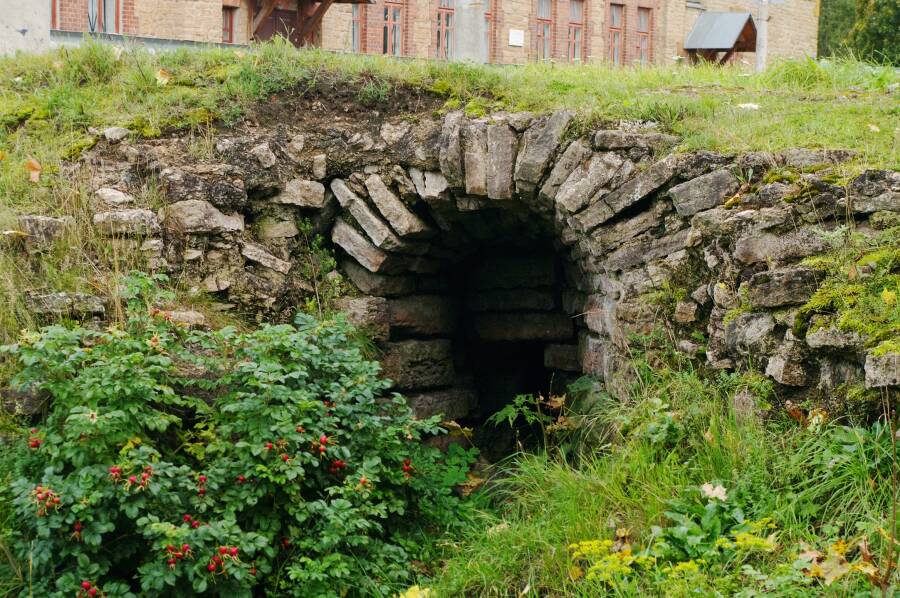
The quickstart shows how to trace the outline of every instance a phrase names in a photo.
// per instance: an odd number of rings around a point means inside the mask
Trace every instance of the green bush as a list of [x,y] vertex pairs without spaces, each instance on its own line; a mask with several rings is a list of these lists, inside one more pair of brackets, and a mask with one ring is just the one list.
[[452,490],[464,478],[473,456],[460,450],[444,454],[423,444],[423,438],[441,432],[435,420],[417,421],[400,395],[388,395],[377,364],[364,358],[352,328],[342,320],[320,321],[301,314],[292,325],[265,326],[251,333],[187,331],[169,322],[152,305],[153,284],[146,278],[133,279],[129,289],[131,317],[124,327],[100,331],[52,326],[25,336],[10,351],[21,365],[15,383],[50,395],[53,400],[43,421],[12,448],[16,469],[10,491],[20,527],[11,542],[17,557],[28,566],[24,575],[29,595],[63,596],[195,595],[199,594],[304,596],[387,595],[407,584],[426,535],[462,520],[463,506]]

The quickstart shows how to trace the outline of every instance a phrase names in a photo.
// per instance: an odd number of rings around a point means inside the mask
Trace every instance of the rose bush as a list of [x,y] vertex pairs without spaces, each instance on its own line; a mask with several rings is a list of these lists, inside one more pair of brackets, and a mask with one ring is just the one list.
[[452,491],[464,478],[474,455],[456,448],[445,454],[423,444],[422,439],[441,432],[436,419],[417,421],[401,396],[388,394],[377,363],[366,359],[353,329],[340,318],[322,322],[301,314],[292,325],[269,325],[245,334],[229,328],[211,332],[185,330],[164,319],[151,281],[139,276],[130,283],[128,324],[100,331],[54,326],[23,336],[17,345],[6,348],[21,364],[14,383],[51,396],[44,419],[14,444],[15,480],[10,490],[19,521],[13,548],[28,566],[26,585],[33,595],[97,596],[217,594],[231,596],[267,594],[289,596],[387,595],[410,582],[412,564],[428,533],[462,521],[465,507]]

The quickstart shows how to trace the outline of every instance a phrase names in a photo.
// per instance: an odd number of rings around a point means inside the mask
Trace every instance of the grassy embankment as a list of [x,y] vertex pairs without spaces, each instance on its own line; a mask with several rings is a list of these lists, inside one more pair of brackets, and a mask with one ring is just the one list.
[[[36,268],[28,268],[9,255],[0,256],[0,341],[8,341],[23,327],[33,324],[21,301],[22,290],[37,288],[115,293],[110,274],[129,269],[131,258],[118,254],[114,245],[97,239],[90,226],[84,177],[68,175],[64,160],[74,159],[97,139],[90,129],[123,124],[140,136],[152,137],[177,131],[193,135],[201,153],[209,126],[227,126],[279,91],[302,89],[323,81],[334,81],[355,89],[362,101],[387,100],[398,85],[426,88],[445,98],[448,107],[464,106],[472,115],[500,109],[544,111],[562,108],[575,110],[584,128],[614,120],[651,120],[683,139],[680,150],[701,148],[720,151],[777,150],[791,147],[842,148],[858,151],[860,157],[850,168],[900,165],[897,83],[900,77],[894,69],[849,62],[785,62],[758,76],[716,67],[620,69],[599,65],[576,67],[537,63],[523,67],[481,67],[423,61],[398,61],[376,57],[297,51],[282,44],[270,44],[243,51],[212,49],[151,55],[138,50],[115,52],[108,47],[92,45],[35,56],[0,59],[0,228],[13,230],[17,213],[70,214],[78,225]],[[42,167],[39,184],[31,183],[26,164],[31,157]],[[155,189],[144,190],[152,206]],[[759,110],[740,107],[745,104],[758,104]]]

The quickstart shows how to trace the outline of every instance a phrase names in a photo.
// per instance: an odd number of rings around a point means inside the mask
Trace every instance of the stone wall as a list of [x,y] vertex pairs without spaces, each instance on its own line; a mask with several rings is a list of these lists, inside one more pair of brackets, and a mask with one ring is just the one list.
[[[606,381],[611,392],[621,392],[631,335],[666,327],[681,350],[716,369],[742,369],[751,363],[773,379],[784,394],[827,394],[845,381],[875,387],[900,384],[897,354],[870,355],[867,339],[824,325],[802,334],[794,325],[798,310],[822,282],[822,272],[802,260],[830,249],[830,231],[851,217],[862,235],[896,219],[900,208],[900,172],[872,171],[836,186],[832,170],[848,153],[804,150],[734,156],[709,152],[669,153],[676,139],[652,130],[601,130],[573,139],[573,114],[501,114],[473,120],[456,111],[439,118],[426,109],[415,115],[383,115],[363,120],[348,110],[328,110],[313,100],[308,119],[263,126],[246,124],[220,133],[210,160],[196,161],[181,138],[129,143],[121,131],[112,130],[82,165],[94,177],[95,224],[101,232],[144,253],[151,268],[171,273],[214,298],[218,309],[257,314],[259,320],[287,318],[314,290],[304,273],[305,247],[298,222],[306,218],[335,246],[341,269],[329,276],[347,281],[354,290],[342,305],[381,345],[385,371],[421,411],[462,417],[476,410],[484,392],[476,376],[482,362],[504,364],[503,354],[528,346],[529,369],[587,372]],[[103,301],[49,294],[32,300],[35,311],[102,314]],[[46,218],[30,222],[34,253],[66,223]],[[141,186],[151,178],[162,191],[165,206],[155,212],[138,199]],[[765,182],[762,177],[771,170],[794,172],[792,182]]]

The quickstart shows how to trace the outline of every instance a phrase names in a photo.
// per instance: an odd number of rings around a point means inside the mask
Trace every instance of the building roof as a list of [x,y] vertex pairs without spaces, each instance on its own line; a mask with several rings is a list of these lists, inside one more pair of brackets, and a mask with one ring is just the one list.
[[[749,42],[748,36],[752,35],[753,45],[755,49],[756,26],[750,13],[744,12],[716,12],[710,11],[700,14],[684,45],[684,50],[729,50],[735,47],[739,41]],[[750,29],[745,32],[749,25]]]

